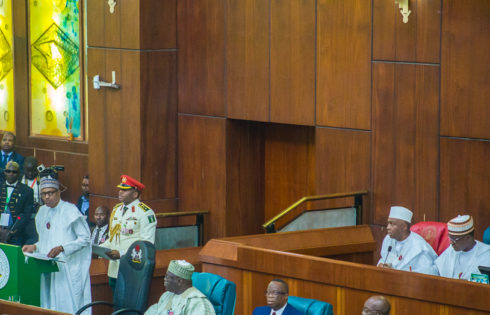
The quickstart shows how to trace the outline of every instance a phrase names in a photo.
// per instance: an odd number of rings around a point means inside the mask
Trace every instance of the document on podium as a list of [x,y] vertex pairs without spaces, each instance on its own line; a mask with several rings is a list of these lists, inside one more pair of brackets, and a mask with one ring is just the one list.
[[37,259],[49,261],[60,262],[64,263],[66,262],[58,257],[51,258],[46,255],[48,254],[35,253],[37,252],[31,253],[25,252],[23,253],[25,257],[31,257]]
[[100,246],[93,244],[92,247],[92,254],[95,254],[99,256],[100,257],[110,260],[112,260],[106,253],[111,251],[110,249]]

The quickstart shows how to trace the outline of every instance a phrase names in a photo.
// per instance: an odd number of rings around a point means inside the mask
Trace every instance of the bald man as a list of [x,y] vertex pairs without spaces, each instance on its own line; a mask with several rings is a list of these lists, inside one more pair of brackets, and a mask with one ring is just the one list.
[[389,302],[385,297],[381,296],[371,296],[364,304],[364,306],[362,311],[362,315],[389,315],[391,307]]

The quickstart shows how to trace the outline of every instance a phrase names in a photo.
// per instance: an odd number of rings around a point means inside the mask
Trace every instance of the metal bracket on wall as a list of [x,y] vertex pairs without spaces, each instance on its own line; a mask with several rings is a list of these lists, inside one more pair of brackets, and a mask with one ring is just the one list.
[[411,13],[411,10],[409,10],[409,0],[395,0],[395,3],[398,3],[399,8],[401,13],[403,17],[403,23],[408,23],[408,18]]
[[102,81],[100,81],[100,78],[98,74],[93,77],[93,88],[97,90],[98,90],[102,87],[107,87],[115,89],[120,89],[120,85],[116,84],[116,75],[115,71],[112,71],[112,82],[110,83]]
[[116,0],[108,0],[109,9],[111,14],[113,14],[115,9],[116,3],[117,5]]

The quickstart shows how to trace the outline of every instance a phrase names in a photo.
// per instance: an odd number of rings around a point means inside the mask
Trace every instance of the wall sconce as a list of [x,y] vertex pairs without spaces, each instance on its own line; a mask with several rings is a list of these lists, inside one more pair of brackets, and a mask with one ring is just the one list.
[[398,3],[399,8],[401,13],[403,17],[403,23],[408,23],[408,18],[411,13],[411,10],[409,10],[409,0],[395,0],[395,3]]
[[116,0],[108,0],[107,2],[109,6],[110,13],[113,14],[114,12],[115,7],[117,3],[116,4]]

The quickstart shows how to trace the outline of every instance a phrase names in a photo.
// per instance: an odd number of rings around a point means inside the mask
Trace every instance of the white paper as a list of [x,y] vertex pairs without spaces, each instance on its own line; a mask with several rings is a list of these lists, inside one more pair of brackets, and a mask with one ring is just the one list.
[[0,217],[0,226],[3,226],[8,227],[10,219],[10,214],[6,213],[2,213]]
[[51,258],[48,257],[47,254],[35,253],[37,252],[32,253],[24,252],[24,256],[42,260],[60,262],[64,262],[62,263],[66,262],[57,257]]
[[93,244],[92,247],[92,252],[93,254],[97,254],[98,256],[106,259],[111,260],[111,259],[106,253],[111,251],[110,249],[100,246]]

